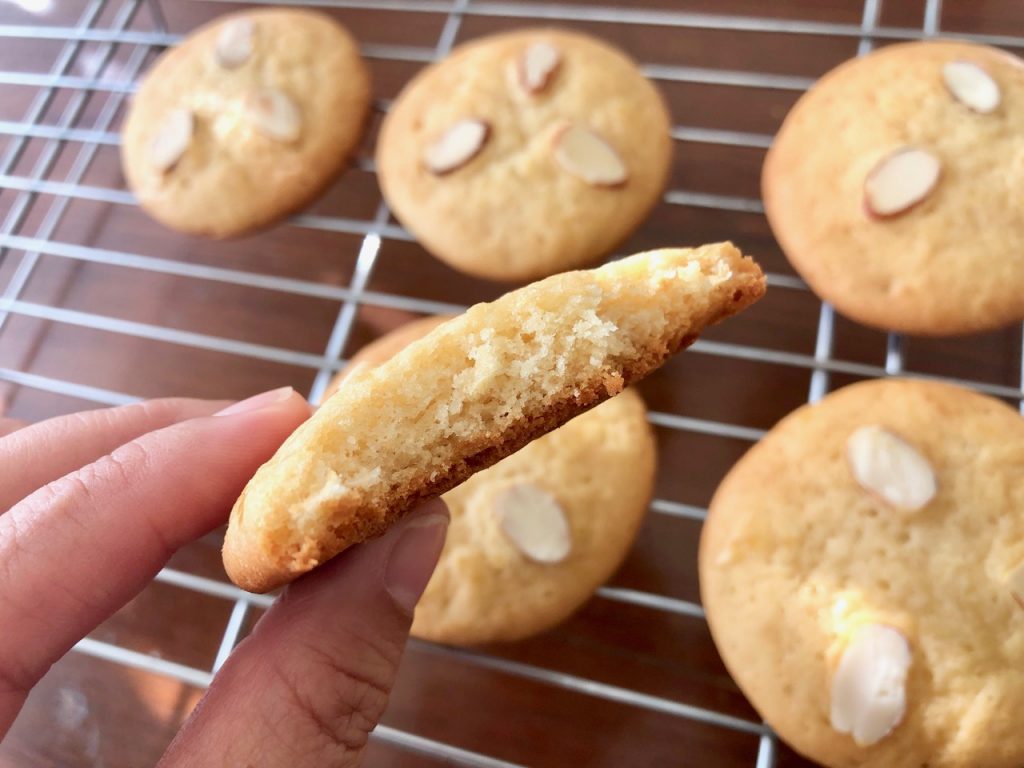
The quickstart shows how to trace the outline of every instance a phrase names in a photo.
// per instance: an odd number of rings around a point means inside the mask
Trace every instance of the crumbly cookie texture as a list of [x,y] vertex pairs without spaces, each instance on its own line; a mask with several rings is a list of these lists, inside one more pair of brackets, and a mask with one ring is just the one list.
[[998,401],[951,385],[907,380],[880,380],[851,385],[786,417],[729,472],[714,496],[702,536],[699,563],[702,598],[714,640],[731,674],[763,718],[796,750],[830,768],[901,766],[1016,768],[1024,763],[1024,609],[1018,602],[1016,580],[1024,563],[1024,418]]
[[766,285],[759,266],[728,243],[692,249],[667,249],[636,255],[593,270],[561,274],[510,293],[492,303],[477,305],[347,386],[293,434],[247,485],[232,511],[224,547],[225,566],[232,581],[249,590],[266,591],[287,582],[353,544],[375,536],[421,500],[442,493],[653,371],[674,353],[692,343],[702,329],[741,310],[762,296]]
[[[656,463],[656,443],[641,396],[629,388],[472,477],[443,495],[451,516],[446,542],[434,573],[416,609],[412,635],[441,643],[468,645],[517,640],[542,632],[567,618],[611,576],[631,548],[653,492]],[[409,323],[361,348],[331,385],[330,392],[355,380],[449,319],[432,317]]]
[[381,187],[396,216],[431,253],[458,269],[482,277],[500,280],[529,280],[589,264],[624,240],[656,205],[669,175],[672,150],[671,123],[664,99],[633,61],[616,49],[589,36],[553,29],[528,29],[482,38],[458,47],[447,59],[420,72],[403,90],[384,120],[376,150]]
[[879,328],[926,335],[962,334],[992,329],[1024,318],[1024,209],[1019,192],[1024,185],[1024,62],[1004,51],[969,43],[930,41],[887,46],[863,58],[848,61],[823,77],[797,103],[786,118],[765,160],[761,190],[770,224],[791,263],[818,295],[854,320]]
[[370,76],[353,39],[345,29],[323,14],[300,10],[273,9],[245,11],[224,16],[198,29],[179,45],[163,54],[146,76],[132,103],[123,130],[122,158],[125,175],[141,206],[158,221],[179,231],[215,237],[236,236],[268,225],[312,201],[341,172],[363,133],[370,104]]

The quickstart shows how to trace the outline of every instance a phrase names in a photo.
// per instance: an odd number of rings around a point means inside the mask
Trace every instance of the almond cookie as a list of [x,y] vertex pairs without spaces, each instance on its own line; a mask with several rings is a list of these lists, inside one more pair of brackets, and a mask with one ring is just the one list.
[[346,30],[325,15],[309,11],[273,9],[228,14],[198,29],[179,45],[163,54],[146,76],[134,98],[123,129],[122,158],[126,178],[142,207],[160,222],[181,232],[228,238],[263,227],[299,209],[316,197],[342,170],[361,137],[370,105],[370,79],[355,42]]
[[[535,441],[443,495],[451,514],[446,543],[432,578],[417,607],[411,633],[417,637],[443,643],[469,645],[520,639],[546,630],[572,614],[614,572],[631,547],[652,495],[656,462],[656,445],[642,398],[630,388]],[[363,375],[448,319],[427,318],[406,325],[362,348],[331,386],[330,393],[345,380]]]
[[1024,67],[1018,58],[993,48],[960,42],[916,42],[888,46],[862,58],[847,61],[824,77],[800,99],[788,115],[766,158],[761,182],[769,224],[794,267],[817,294],[856,321],[880,328],[916,334],[949,335],[982,331],[1024,319],[1024,208],[1020,191],[1024,184]]
[[876,380],[849,386],[786,417],[731,470],[715,494],[703,532],[700,551],[701,593],[712,633],[726,666],[759,713],[800,753],[831,768],[898,766],[1016,768],[1024,764],[1024,418],[1001,402],[952,385],[901,380]]
[[224,562],[230,578],[243,588],[264,592],[292,579],[354,544],[377,535],[419,501],[446,491],[653,371],[674,353],[691,344],[702,329],[743,309],[764,294],[764,277],[758,266],[729,243],[693,249],[669,249],[640,254],[593,270],[561,274],[510,293],[492,303],[476,305],[344,387],[295,432],[250,481],[232,510],[224,547]]
[[378,142],[377,163],[382,190],[396,217],[437,257],[466,273],[497,280],[533,279],[590,263],[615,248],[637,227],[660,197],[668,176],[672,149],[670,117],[661,95],[625,54],[589,36],[554,29],[529,29],[487,37],[459,46],[448,58],[425,69],[406,86],[384,120]]

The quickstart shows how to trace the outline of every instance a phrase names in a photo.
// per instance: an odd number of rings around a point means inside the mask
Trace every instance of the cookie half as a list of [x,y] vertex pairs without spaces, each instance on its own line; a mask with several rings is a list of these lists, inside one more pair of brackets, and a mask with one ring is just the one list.
[[931,41],[887,46],[867,56],[846,62],[822,78],[793,106],[765,159],[762,190],[769,224],[792,264],[817,294],[854,320],[877,328],[927,335],[961,334],[986,330],[1024,319],[1024,162],[1024,62],[1000,50],[970,43]]
[[224,547],[225,566],[232,581],[249,590],[266,591],[293,579],[353,544],[378,535],[419,501],[446,491],[656,369],[672,354],[692,343],[702,329],[745,308],[762,296],[766,285],[760,268],[729,243],[690,249],[668,249],[636,255],[593,270],[561,274],[510,293],[490,304],[478,304],[342,389],[293,434],[247,485],[232,511]]
[[786,417],[729,472],[714,496],[702,536],[700,555],[701,594],[713,637],[729,671],[760,714],[796,750],[828,767],[901,766],[1016,768],[1024,763],[1024,418],[1003,403],[952,385],[887,379],[849,386]]
[[[517,640],[542,632],[570,616],[617,569],[632,545],[653,493],[656,462],[656,444],[641,396],[629,388],[468,479],[442,496],[452,514],[445,546],[432,577],[416,609],[412,635],[436,642],[465,645]],[[366,373],[448,319],[434,317],[412,322],[363,347],[336,380],[339,386]]]
[[181,232],[219,237],[235,236],[266,226],[308,204],[341,172],[362,136],[370,104],[370,76],[353,39],[345,29],[324,14],[300,10],[271,9],[240,12],[224,16],[198,29],[179,45],[163,54],[145,77],[132,102],[123,130],[122,158],[125,175],[142,208],[162,223]]
[[377,163],[382,190],[395,215],[431,253],[461,271],[496,280],[534,279],[591,263],[620,244],[642,221],[660,198],[670,170],[672,146],[670,117],[660,93],[624,53],[590,36],[554,29],[526,29],[479,39],[456,48],[448,58],[423,70],[403,90],[384,120],[378,142]]

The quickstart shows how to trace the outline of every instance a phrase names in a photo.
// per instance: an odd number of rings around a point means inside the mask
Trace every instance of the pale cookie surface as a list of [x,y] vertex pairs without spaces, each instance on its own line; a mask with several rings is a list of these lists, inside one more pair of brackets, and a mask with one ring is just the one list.
[[236,12],[205,25],[158,59],[134,97],[123,131],[122,161],[128,182],[143,208],[160,222],[179,231],[226,238],[263,227],[304,206],[319,194],[343,168],[362,135],[370,103],[370,78],[354,40],[343,28],[324,15],[308,11],[275,9]]
[[1024,318],[1024,68],[1020,59],[986,46],[949,42],[920,42],[887,46],[863,58],[844,63],[826,75],[801,98],[788,115],[766,158],[762,180],[763,196],[770,225],[791,263],[817,294],[856,321],[879,328],[926,335],[962,334],[995,328]]
[[700,547],[701,594],[713,637],[729,671],[760,714],[799,752],[831,768],[898,766],[1017,768],[1024,763],[1024,609],[1015,598],[1014,575],[1024,562],[1024,418],[1004,403],[951,385],[889,379],[851,385],[786,417],[729,472],[713,498]]
[[[630,549],[652,494],[656,461],[656,445],[642,398],[631,388],[535,441],[443,495],[452,515],[445,546],[431,580],[417,607],[412,634],[437,642],[467,645],[520,639],[550,628],[570,615],[613,573]],[[565,541],[558,530],[542,530],[566,552],[557,562],[539,562],[522,551],[502,529],[502,505],[519,494],[529,500],[534,494],[556,505],[568,525]],[[441,324],[447,318],[428,318],[408,324],[362,348],[336,380],[340,386],[348,370],[357,378]]]
[[659,199],[668,175],[672,149],[669,114],[661,96],[630,59],[609,45],[582,34],[535,28],[488,37],[460,46],[445,60],[424,70],[404,89],[383,122],[376,156],[382,189],[396,216],[433,254],[464,272],[493,279],[518,280],[537,278],[584,265],[611,251],[633,231]]
[[230,578],[246,589],[266,591],[298,576],[352,545],[377,535],[422,500],[444,492],[655,370],[671,355],[692,343],[704,328],[744,309],[764,294],[765,278],[757,265],[728,243],[692,249],[665,249],[629,257],[594,270],[564,273],[514,291],[491,303],[476,305],[341,389],[284,443],[247,485],[232,511],[224,546],[224,562]]

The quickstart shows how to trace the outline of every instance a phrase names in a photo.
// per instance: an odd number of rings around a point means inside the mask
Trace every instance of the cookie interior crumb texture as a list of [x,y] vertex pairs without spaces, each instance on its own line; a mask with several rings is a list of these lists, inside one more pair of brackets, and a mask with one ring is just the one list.
[[[1024,418],[1004,403],[958,387],[922,381],[880,380],[850,385],[786,417],[731,470],[714,495],[701,538],[699,565],[702,599],[714,640],[730,673],[765,720],[797,751],[831,768],[879,766],[1020,768],[1024,763],[1024,611],[1014,598],[1010,574],[1024,559]],[[851,436],[873,424],[901,437],[935,473],[937,491],[921,508],[908,512],[859,484],[847,452]],[[881,716],[883,725],[868,736],[841,732],[849,713],[833,709],[849,650],[875,627],[894,631],[907,642],[910,658],[884,668],[862,665],[857,690],[847,690],[864,725]],[[915,472],[921,468],[895,457],[892,471]],[[885,708],[906,698],[890,721]]]
[[[534,441],[442,495],[452,515],[445,544],[432,577],[417,607],[411,631],[415,637],[448,644],[473,645],[522,639],[547,630],[570,616],[613,574],[631,549],[653,494],[658,448],[642,397],[632,387]],[[361,348],[332,382],[325,396],[382,363],[451,318],[429,317],[410,322]],[[545,543],[559,543],[567,549],[564,559],[539,563],[510,539],[501,514],[515,498],[526,499],[525,511],[554,513],[555,530],[541,526]]]
[[672,354],[692,343],[701,329],[741,310],[762,296],[766,286],[759,266],[728,243],[692,249],[666,249],[632,256],[594,270],[564,273],[515,291],[489,304],[479,304],[346,386],[322,406],[253,477],[233,509],[223,549],[228,575],[241,587],[256,591],[267,591],[320,564],[352,544],[377,535],[416,503],[445,491],[656,369]]

